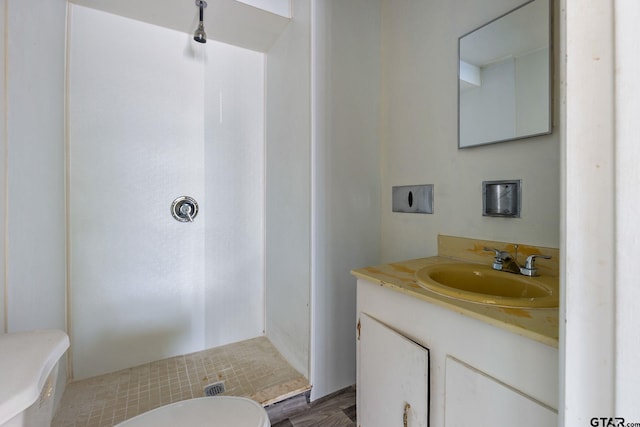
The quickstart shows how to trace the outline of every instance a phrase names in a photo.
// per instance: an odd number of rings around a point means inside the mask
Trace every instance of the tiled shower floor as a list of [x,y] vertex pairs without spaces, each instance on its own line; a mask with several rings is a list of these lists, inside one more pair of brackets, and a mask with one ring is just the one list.
[[68,384],[52,424],[53,427],[95,427],[110,426],[146,411],[170,403],[191,398],[204,396],[204,386],[224,380],[225,391],[223,395],[248,397],[264,405],[270,404],[307,391],[310,387],[308,380],[290,366],[265,336],[249,340],[191,354],[162,360],[100,376],[77,381]]

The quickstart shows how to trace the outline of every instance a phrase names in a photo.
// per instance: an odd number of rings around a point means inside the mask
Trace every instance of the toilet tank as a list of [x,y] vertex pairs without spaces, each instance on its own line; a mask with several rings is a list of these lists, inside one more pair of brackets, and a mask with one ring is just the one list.
[[4,334],[0,334],[0,427],[39,427],[50,426],[53,415],[55,387],[59,361],[62,356],[69,346],[69,338],[65,333],[59,330],[38,330],[34,331]]

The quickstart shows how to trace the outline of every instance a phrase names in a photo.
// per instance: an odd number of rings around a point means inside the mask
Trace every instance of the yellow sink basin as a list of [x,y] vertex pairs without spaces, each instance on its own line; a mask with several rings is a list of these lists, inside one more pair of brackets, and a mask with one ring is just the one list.
[[495,306],[511,307],[550,308],[559,306],[558,287],[558,279],[546,276],[531,277],[493,270],[490,266],[468,263],[452,263],[450,264],[436,264],[424,267],[416,272],[416,278],[420,286],[436,293],[456,299]]

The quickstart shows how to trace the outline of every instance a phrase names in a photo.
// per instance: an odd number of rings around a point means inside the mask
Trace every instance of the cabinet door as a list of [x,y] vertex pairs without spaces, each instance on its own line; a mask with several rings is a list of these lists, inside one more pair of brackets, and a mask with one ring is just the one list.
[[527,396],[507,385],[470,366],[451,357],[447,357],[446,364],[445,427],[466,427],[470,426],[479,427],[485,426],[490,427],[508,426],[531,427],[557,426],[557,412],[545,405]]
[[359,351],[357,393],[358,397],[357,408],[358,425],[362,427],[376,427],[405,426],[409,427],[428,426],[429,414],[429,354],[428,350],[363,313],[360,316]]

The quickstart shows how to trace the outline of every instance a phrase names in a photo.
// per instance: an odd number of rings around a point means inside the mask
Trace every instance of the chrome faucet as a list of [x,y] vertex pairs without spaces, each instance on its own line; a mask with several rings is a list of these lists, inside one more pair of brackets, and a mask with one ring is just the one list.
[[517,245],[514,245],[516,250],[515,257],[512,257],[510,253],[506,251],[503,251],[493,248],[484,247],[484,251],[493,251],[495,255],[492,266],[493,270],[502,271],[518,274],[520,274],[520,270],[521,268],[517,261]]
[[535,265],[535,258],[551,259],[550,256],[536,254],[527,256],[524,266],[520,266],[517,261],[518,245],[514,245],[515,255],[511,256],[509,252],[487,247],[484,248],[485,251],[491,251],[495,254],[492,266],[493,269],[499,271],[503,271],[516,274],[521,274],[529,277],[538,276],[537,269]]

